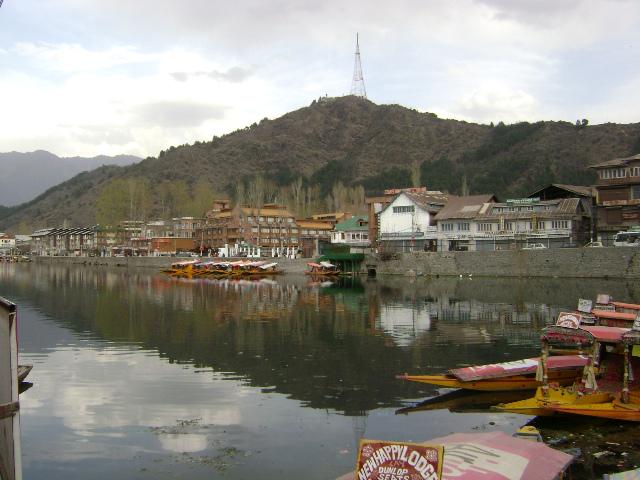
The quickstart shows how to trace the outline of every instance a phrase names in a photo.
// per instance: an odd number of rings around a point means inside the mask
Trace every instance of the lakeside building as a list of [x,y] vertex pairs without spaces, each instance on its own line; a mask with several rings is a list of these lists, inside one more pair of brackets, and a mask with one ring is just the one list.
[[[316,257],[322,254],[322,253],[330,243],[331,239],[331,234],[334,228],[336,216],[331,217],[331,214],[313,215],[311,219],[296,219],[296,224],[299,235],[299,243],[298,248],[301,252],[302,256],[307,258]],[[341,214],[340,218],[344,217]]]
[[437,243],[437,229],[434,216],[448,203],[449,195],[438,191],[429,191],[425,189],[407,189],[401,190],[395,196],[380,212],[376,214],[378,226],[378,235],[377,242],[379,250],[389,252],[435,251]]
[[404,192],[420,194],[427,192],[427,188],[423,186],[421,187],[415,187],[400,189],[388,189],[384,190],[383,195],[368,197],[365,198],[365,203],[367,207],[368,214],[369,238],[372,248],[378,248],[379,219],[378,214],[396,198],[399,193]]
[[0,254],[4,255],[13,253],[16,248],[16,238],[12,235],[4,233],[0,233]]
[[209,215],[207,224],[202,227],[201,240],[205,248],[215,251],[219,249],[236,245],[249,249],[257,248],[270,250],[275,249],[279,251],[297,249],[299,242],[299,235],[294,216],[284,206],[276,204],[266,204],[259,209],[251,207],[245,205],[222,209]]
[[495,202],[495,196],[454,197],[436,216],[438,235],[438,251],[480,251],[522,248],[533,243],[540,243],[546,248],[583,245],[590,239],[590,224],[589,215],[579,198],[565,198],[553,200],[542,200],[535,198],[512,199],[505,202]]
[[640,225],[640,154],[629,157],[614,159],[591,166],[597,172],[598,178],[595,184],[597,212],[596,228],[598,237],[605,245],[613,245],[613,238],[617,232],[627,230],[632,226]]
[[96,229],[93,227],[81,227],[79,228],[47,228],[38,230],[31,235],[32,239],[32,251],[39,255],[73,255],[82,256],[91,253],[95,253],[97,246],[97,241]]
[[357,250],[361,252],[365,249],[370,248],[371,244],[369,237],[369,224],[368,215],[358,215],[336,224],[331,235],[331,244],[350,246],[351,251]]

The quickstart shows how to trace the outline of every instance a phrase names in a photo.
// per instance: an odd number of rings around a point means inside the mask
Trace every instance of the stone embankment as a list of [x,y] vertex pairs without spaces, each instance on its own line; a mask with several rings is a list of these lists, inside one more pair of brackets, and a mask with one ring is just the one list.
[[[469,252],[425,252],[396,254],[384,260],[380,255],[368,255],[362,265],[362,273],[367,273],[367,266],[374,268],[377,275],[469,276],[510,277],[626,278],[640,278],[640,248],[590,248]],[[172,257],[33,257],[38,262],[47,262],[104,266],[160,269],[182,259]],[[273,258],[286,273],[302,273],[307,270],[307,263],[311,259],[299,259]]]
[[387,260],[378,255],[371,255],[366,258],[365,263],[376,270],[377,275],[386,274],[439,276],[481,276],[504,277],[559,277],[582,278],[640,278],[640,248],[628,247],[588,248],[498,251],[480,252],[424,252],[393,255]]

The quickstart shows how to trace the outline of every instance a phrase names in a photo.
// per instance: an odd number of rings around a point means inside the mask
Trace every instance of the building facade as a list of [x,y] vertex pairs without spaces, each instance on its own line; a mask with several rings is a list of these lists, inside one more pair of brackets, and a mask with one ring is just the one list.
[[597,172],[598,178],[595,184],[597,213],[596,228],[598,239],[606,245],[612,245],[614,235],[619,231],[624,231],[631,227],[640,225],[640,154],[629,157],[614,159],[591,166]]
[[423,251],[434,250],[437,240],[437,230],[435,220],[435,216],[447,203],[449,196],[438,191],[424,191],[414,192],[402,191],[377,215],[378,229],[378,247],[379,251],[398,252]]
[[537,198],[511,199],[504,202],[496,202],[493,196],[455,197],[436,217],[438,233],[438,251],[466,250],[471,251],[514,249],[526,247],[535,244],[541,244],[545,248],[552,248],[582,245],[590,240],[589,216],[578,198],[569,198],[553,200],[541,200]]
[[344,245],[358,249],[367,248],[371,246],[369,235],[368,215],[357,215],[345,221],[336,224],[331,235],[331,243],[333,244]]

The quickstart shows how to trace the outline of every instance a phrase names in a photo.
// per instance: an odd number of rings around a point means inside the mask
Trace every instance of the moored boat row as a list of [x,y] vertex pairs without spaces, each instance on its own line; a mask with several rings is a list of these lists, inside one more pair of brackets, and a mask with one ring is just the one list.
[[277,268],[277,262],[257,261],[203,261],[197,259],[193,260],[177,262],[172,264],[168,269],[162,271],[171,275],[178,276],[201,277],[199,276],[226,277],[231,276],[235,277],[246,276],[259,276],[280,274],[283,271]]
[[[640,422],[640,305],[611,301],[607,296],[599,296],[594,309],[587,301],[580,300],[578,312],[561,313],[555,325],[543,329],[541,339],[542,349],[540,357],[502,363],[454,369],[443,375],[401,375],[397,378],[452,388],[483,391],[509,391],[535,389],[535,395],[527,399],[496,405],[494,410],[532,415],[574,414],[620,420]],[[567,347],[578,354],[554,356],[555,351],[566,351]]]

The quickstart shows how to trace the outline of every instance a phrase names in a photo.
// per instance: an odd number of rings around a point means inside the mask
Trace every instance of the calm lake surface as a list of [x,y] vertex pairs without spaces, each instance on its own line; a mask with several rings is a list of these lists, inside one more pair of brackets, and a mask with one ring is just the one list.
[[436,387],[414,385],[395,379],[396,373],[439,373],[456,366],[518,359],[538,354],[540,328],[553,321],[561,310],[575,308],[578,298],[594,298],[599,293],[610,293],[616,298],[640,303],[640,293],[635,285],[613,280],[417,279],[398,278],[346,279],[336,284],[313,283],[305,275],[250,281],[172,279],[154,271],[34,264],[0,264],[0,294],[18,304],[21,363],[35,365],[28,379],[34,386],[21,395],[23,468],[25,479],[161,479],[165,478],[230,479],[334,478],[354,468],[359,438],[421,441],[455,432],[503,430],[512,433],[531,417],[480,411],[454,412],[444,408],[399,414],[395,412],[439,393]]

